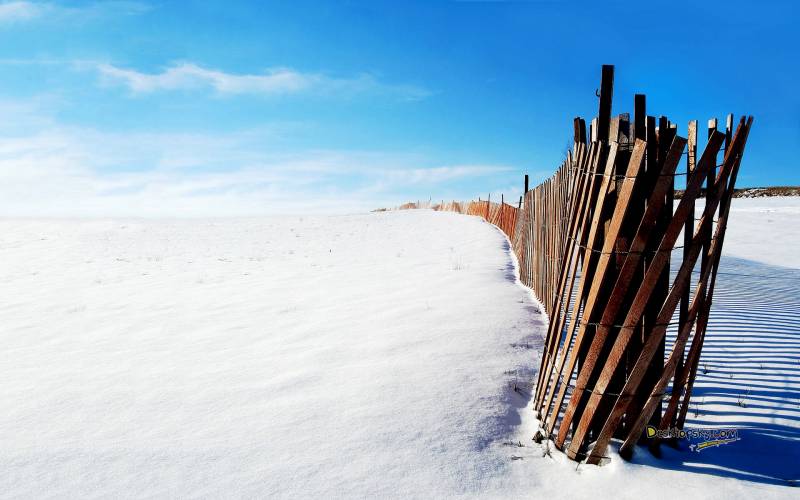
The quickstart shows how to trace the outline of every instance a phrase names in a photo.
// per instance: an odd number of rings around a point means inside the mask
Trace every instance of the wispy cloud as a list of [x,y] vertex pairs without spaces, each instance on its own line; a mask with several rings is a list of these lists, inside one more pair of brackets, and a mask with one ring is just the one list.
[[287,69],[277,69],[271,70],[262,75],[237,75],[208,69],[192,64],[180,64],[167,69],[160,73],[151,74],[128,69],[119,68],[109,64],[99,64],[98,69],[107,80],[120,82],[136,93],[146,93],[161,90],[171,90],[210,87],[221,93],[265,93],[269,94],[290,93],[305,90],[318,83],[319,77],[315,75],[306,75]]
[[501,177],[515,174],[503,165],[440,165],[423,155],[393,151],[325,150],[304,149],[286,151],[280,146],[287,137],[305,131],[303,123],[281,123],[225,133],[148,133],[105,132],[89,128],[67,127],[40,112],[43,102],[0,104],[0,111],[7,115],[0,127],[0,216],[234,216],[280,214],[364,212],[379,207],[394,206],[408,200],[436,196],[459,199],[472,197],[471,185],[484,186]]
[[146,3],[134,1],[108,1],[91,3],[80,6],[69,6],[51,2],[11,1],[0,3],[0,24],[7,24],[40,20],[62,21],[66,19],[82,21],[91,20],[101,17],[117,15],[137,15],[150,10],[150,6]]
[[412,85],[392,85],[381,82],[371,75],[363,74],[349,78],[337,78],[317,73],[306,73],[287,68],[271,68],[259,74],[237,74],[207,68],[191,63],[178,63],[158,73],[147,73],[119,67],[109,64],[98,64],[96,67],[106,84],[121,84],[135,94],[141,94],[163,91],[210,89],[220,94],[245,94],[280,95],[310,92],[325,94],[345,94],[382,93],[391,94],[409,100],[420,100],[432,94],[426,89]]
[[404,169],[400,171],[390,171],[384,172],[386,179],[392,182],[398,182],[408,185],[434,185],[450,181],[461,180],[459,179],[481,177],[498,174],[513,169],[510,167],[495,165],[456,165],[454,166],[442,166],[426,168],[414,168]]
[[10,23],[29,20],[37,17],[43,14],[46,9],[42,5],[26,1],[14,1],[10,2],[0,3],[0,23]]

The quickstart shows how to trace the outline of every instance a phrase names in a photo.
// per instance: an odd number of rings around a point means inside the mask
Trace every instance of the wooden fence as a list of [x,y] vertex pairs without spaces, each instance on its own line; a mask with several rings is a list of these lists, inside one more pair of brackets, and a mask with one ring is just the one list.
[[[633,120],[628,113],[611,116],[614,66],[603,66],[599,99],[599,114],[587,128],[584,119],[574,119],[574,146],[553,176],[529,191],[526,178],[525,194],[516,206],[489,201],[442,203],[430,208],[480,216],[499,227],[508,236],[519,263],[520,278],[544,304],[550,320],[534,394],[534,406],[541,425],[539,437],[550,439],[571,458],[600,464],[612,438],[621,440],[620,455],[630,457],[637,442],[645,441],[656,452],[660,442],[643,436],[647,424],[662,429],[683,427],[703,345],[735,182],[753,118],[744,116],[735,123],[730,114],[722,131],[714,118],[700,136],[697,121],[689,122],[685,138],[678,135],[677,126],[665,117],[647,116],[645,95],[635,95]],[[682,198],[674,200],[675,179],[685,180]],[[671,325],[670,350],[666,349],[667,330]],[[418,208],[413,202],[404,208]]]

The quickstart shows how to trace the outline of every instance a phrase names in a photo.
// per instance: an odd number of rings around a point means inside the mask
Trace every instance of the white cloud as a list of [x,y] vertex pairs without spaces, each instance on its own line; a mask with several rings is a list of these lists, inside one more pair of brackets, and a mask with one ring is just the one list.
[[50,20],[56,22],[81,22],[104,17],[126,15],[136,15],[150,10],[150,5],[135,1],[109,1],[95,2],[80,6],[67,6],[49,2],[14,1],[0,2],[0,24],[7,24],[21,22],[27,22],[35,20]]
[[167,69],[161,73],[149,74],[127,69],[123,69],[107,64],[99,64],[98,69],[107,80],[119,81],[137,93],[144,93],[165,90],[188,89],[209,86],[221,93],[290,93],[307,89],[314,84],[316,78],[312,75],[304,75],[288,69],[278,69],[272,70],[263,75],[234,75],[218,71],[206,69],[193,64],[180,64]]
[[380,82],[371,75],[364,74],[351,78],[335,78],[316,73],[304,73],[288,68],[276,68],[270,69],[261,74],[235,74],[207,68],[191,63],[178,63],[158,73],[148,73],[122,68],[109,64],[99,64],[95,66],[107,84],[118,83],[124,85],[134,93],[139,94],[161,91],[198,89],[209,88],[220,94],[251,94],[274,95],[310,92],[336,94],[356,94],[372,92],[391,94],[410,100],[418,100],[429,96],[430,92],[422,88],[411,85],[391,85]]
[[249,215],[362,212],[381,207],[394,206],[408,200],[431,196],[459,197],[451,191],[456,184],[477,180],[481,186],[509,171],[506,167],[477,165],[420,167],[426,160],[417,156],[393,152],[305,150],[277,155],[271,152],[280,132],[269,128],[224,134],[126,134],[60,127],[56,125],[41,132],[14,136],[0,133],[0,216],[245,216]]
[[410,185],[425,185],[436,184],[465,178],[487,176],[505,171],[512,170],[508,167],[498,166],[474,165],[458,165],[456,166],[446,166],[426,168],[415,168],[394,172],[386,172],[387,177],[392,182],[401,182]]
[[26,1],[13,1],[0,4],[0,23],[7,23],[21,21],[26,21],[40,16],[43,12],[45,10],[42,5]]

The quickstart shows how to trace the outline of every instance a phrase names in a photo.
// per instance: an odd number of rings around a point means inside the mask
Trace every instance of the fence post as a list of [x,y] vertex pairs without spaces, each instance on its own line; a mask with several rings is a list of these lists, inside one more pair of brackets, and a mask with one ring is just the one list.
[[596,135],[599,142],[608,142],[609,138],[612,104],[614,73],[614,65],[603,65],[601,75],[600,100],[597,126],[598,130]]

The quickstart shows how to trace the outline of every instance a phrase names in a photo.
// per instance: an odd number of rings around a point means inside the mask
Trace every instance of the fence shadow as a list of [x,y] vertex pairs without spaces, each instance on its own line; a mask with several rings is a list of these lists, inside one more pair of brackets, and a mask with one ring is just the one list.
[[676,450],[662,445],[663,457],[657,461],[641,446],[634,461],[656,466],[765,483],[800,486],[800,359],[800,321],[796,318],[800,310],[800,270],[778,267],[738,258],[723,257],[709,325],[700,361],[700,366],[686,423],[686,428],[719,427],[739,429],[740,441],[697,452],[690,449],[688,442],[681,442]]

